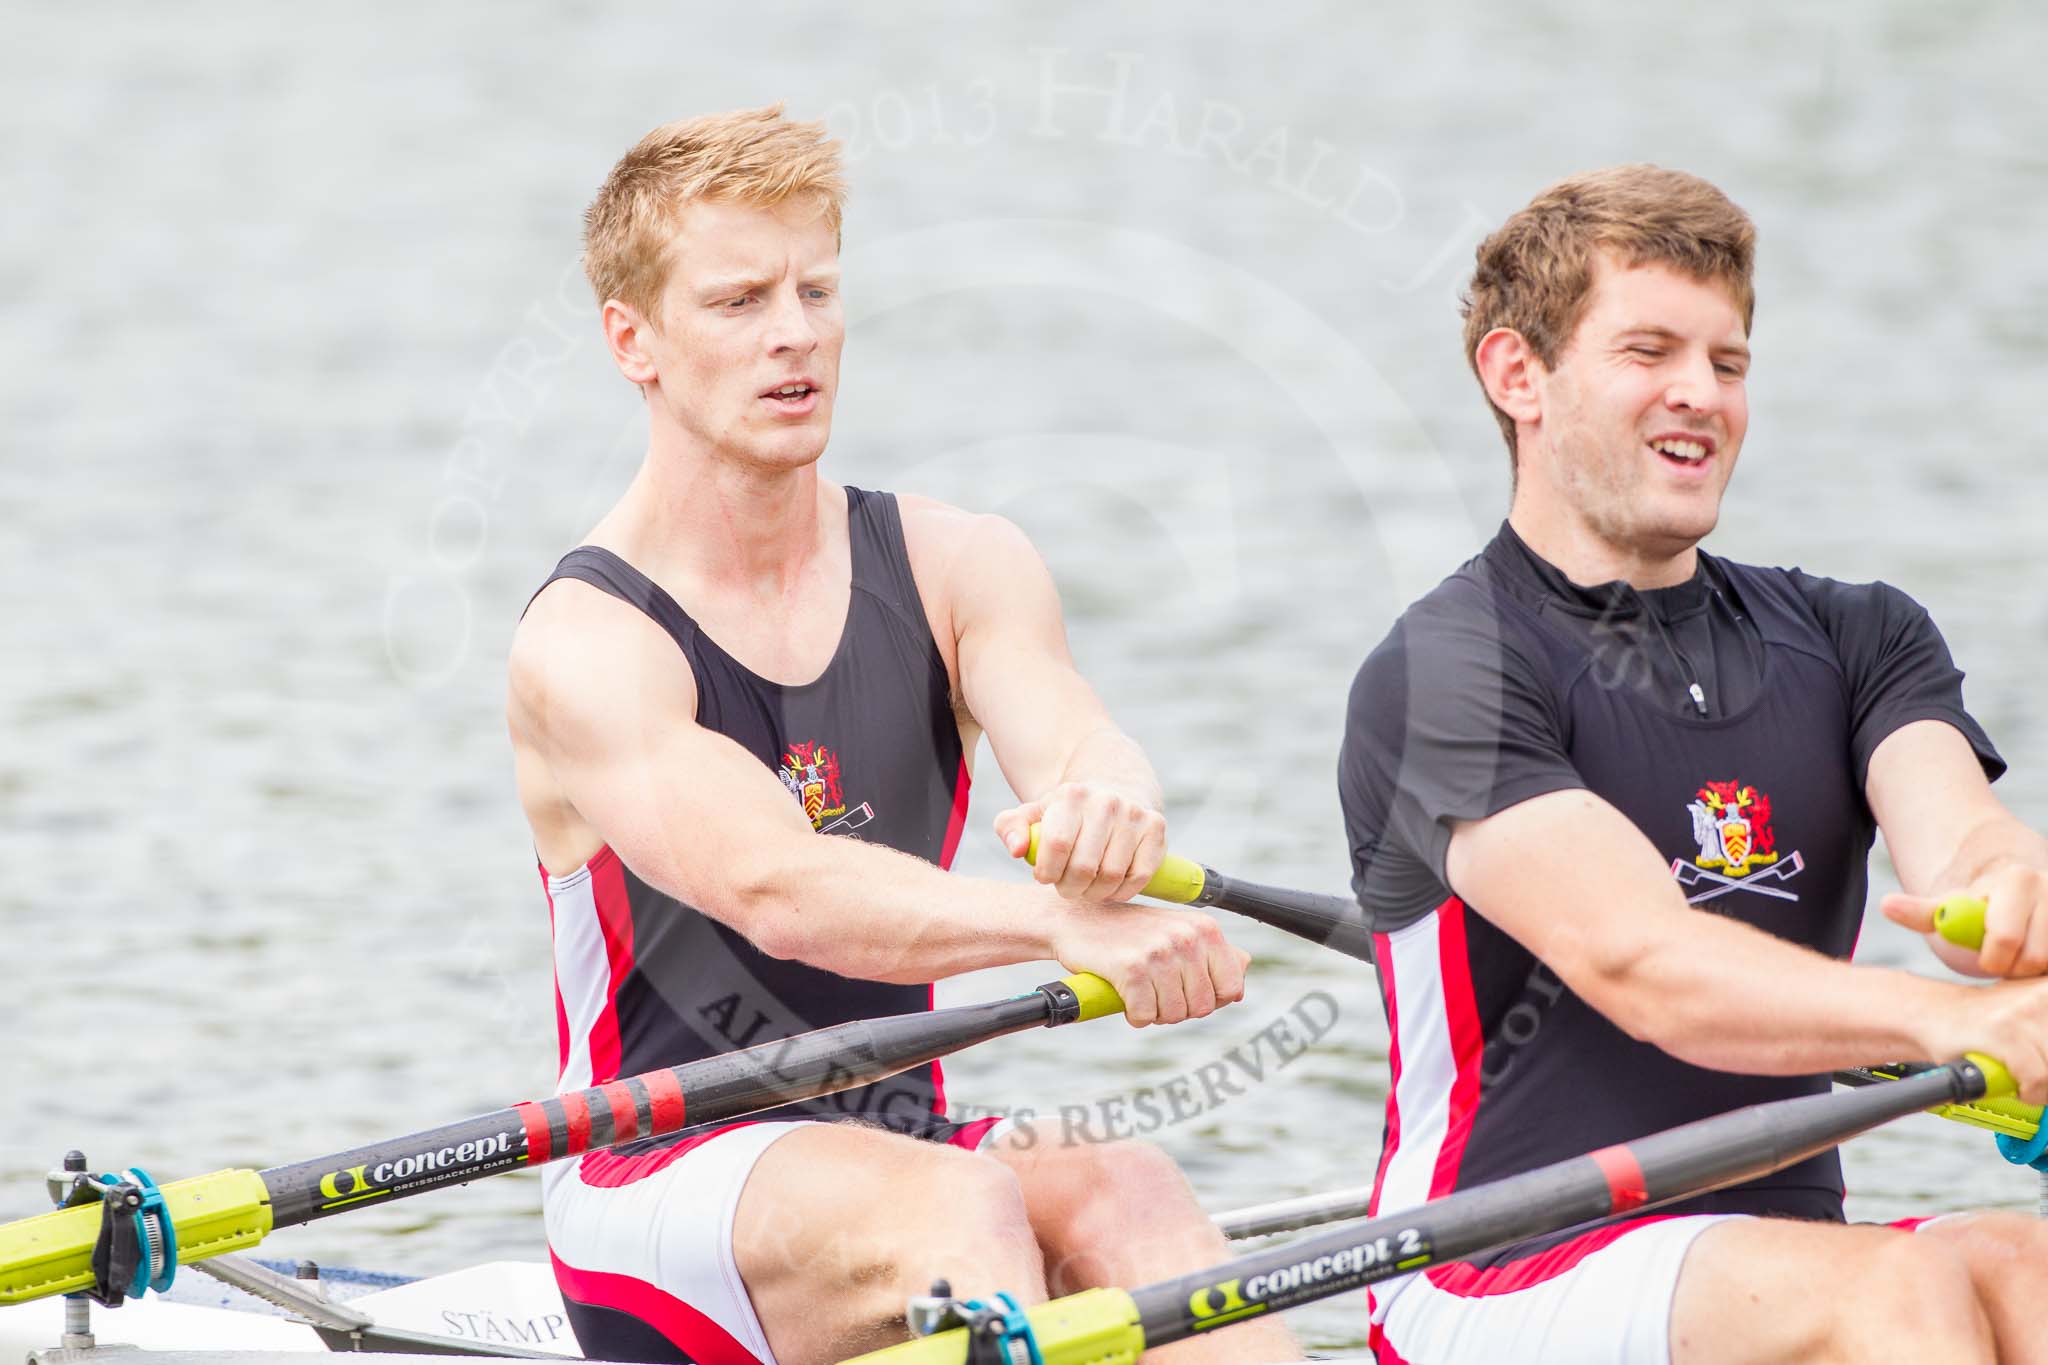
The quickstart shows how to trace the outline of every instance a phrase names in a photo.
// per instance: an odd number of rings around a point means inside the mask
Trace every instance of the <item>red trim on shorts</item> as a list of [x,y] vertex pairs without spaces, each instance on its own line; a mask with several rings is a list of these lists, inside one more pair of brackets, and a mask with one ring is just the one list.
[[976,1150],[988,1132],[1002,1121],[999,1116],[972,1121],[961,1126],[959,1130],[947,1139],[947,1144],[970,1151]]
[[1602,1226],[1523,1258],[1480,1269],[1463,1263],[1449,1263],[1429,1268],[1424,1272],[1432,1286],[1465,1299],[1511,1293],[1539,1285],[1568,1272],[1591,1254],[1611,1244],[1628,1233],[1681,1215],[1656,1214]]
[[635,1317],[657,1331],[699,1365],[764,1365],[758,1358],[711,1318],[665,1291],[633,1277],[613,1273],[585,1270],[569,1266],[550,1250],[550,1258],[557,1284],[564,1296],[584,1305],[617,1310]]
[[1646,1180],[1635,1154],[1623,1143],[1592,1151],[1589,1155],[1601,1171],[1608,1185],[1610,1200],[1610,1212],[1625,1213],[1641,1207],[1647,1201]]
[[1908,1232],[1914,1232],[1938,1215],[1931,1215],[1906,1218],[1893,1221],[1886,1225],[1891,1228]]
[[617,1079],[621,1060],[621,1047],[617,1000],[621,988],[634,966],[633,923],[623,864],[607,845],[586,864],[591,874],[593,901],[607,956],[609,980],[602,1009],[593,1024],[589,1042],[593,1085]]
[[1462,1157],[1476,1117],[1480,1096],[1480,1069],[1484,1040],[1477,1014],[1470,971],[1465,925],[1466,905],[1454,895],[1437,906],[1439,970],[1455,1072],[1449,1095],[1449,1118],[1432,1179],[1429,1197],[1436,1198],[1456,1191]]
[[658,1174],[683,1156],[715,1138],[737,1129],[752,1126],[748,1121],[719,1127],[664,1148],[628,1157],[609,1150],[587,1152],[578,1164],[578,1178],[587,1186],[599,1188],[619,1188]]
[[1371,1324],[1368,1337],[1368,1346],[1379,1365],[1409,1365],[1408,1361],[1402,1357],[1387,1338],[1382,1324],[1376,1322]]

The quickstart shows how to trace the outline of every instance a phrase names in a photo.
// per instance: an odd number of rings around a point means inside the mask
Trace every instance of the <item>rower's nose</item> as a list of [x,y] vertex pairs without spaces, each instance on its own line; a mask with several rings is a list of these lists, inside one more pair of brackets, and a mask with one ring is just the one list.
[[816,320],[797,289],[792,287],[773,291],[766,302],[767,317],[763,340],[771,355],[782,357],[807,356],[816,350],[820,341]]

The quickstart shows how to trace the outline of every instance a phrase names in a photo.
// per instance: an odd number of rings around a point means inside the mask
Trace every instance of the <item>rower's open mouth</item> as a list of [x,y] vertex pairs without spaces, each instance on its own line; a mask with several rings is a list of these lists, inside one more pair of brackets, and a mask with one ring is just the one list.
[[783,403],[798,404],[805,402],[818,392],[817,388],[807,381],[798,381],[768,390],[759,396],[770,401]]
[[1703,464],[1714,455],[1715,445],[1711,438],[1700,436],[1667,435],[1652,439],[1647,445],[1667,462],[1687,467]]

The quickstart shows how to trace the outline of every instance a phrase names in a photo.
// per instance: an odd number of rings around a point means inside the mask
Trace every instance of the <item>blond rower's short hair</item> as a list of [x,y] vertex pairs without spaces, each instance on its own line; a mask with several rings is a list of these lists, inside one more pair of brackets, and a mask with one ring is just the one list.
[[[1596,253],[1606,251],[1630,267],[1654,263],[1726,289],[1742,315],[1746,332],[1753,322],[1755,228],[1748,215],[1713,184],[1687,173],[1647,164],[1629,164],[1581,174],[1548,186],[1477,247],[1475,272],[1461,301],[1466,359],[1478,375],[1476,352],[1481,339],[1498,327],[1517,331],[1545,366],[1553,369],[1590,301]],[[1515,422],[1489,400],[1513,458],[1516,448]]]
[[585,214],[584,267],[599,304],[617,298],[658,326],[659,302],[672,268],[671,244],[685,208],[695,201],[735,202],[764,208],[810,198],[837,236],[840,229],[845,189],[839,145],[822,122],[793,121],[776,106],[706,115],[667,124],[648,132],[613,168]]

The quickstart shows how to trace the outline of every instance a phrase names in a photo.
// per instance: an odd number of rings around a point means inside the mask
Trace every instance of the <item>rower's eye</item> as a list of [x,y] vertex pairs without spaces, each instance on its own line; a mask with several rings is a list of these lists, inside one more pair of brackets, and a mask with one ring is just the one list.
[[751,296],[739,296],[723,301],[720,305],[721,309],[727,311],[738,311],[751,301]]
[[1631,354],[1651,359],[1661,358],[1664,353],[1660,348],[1639,345],[1628,348]]

